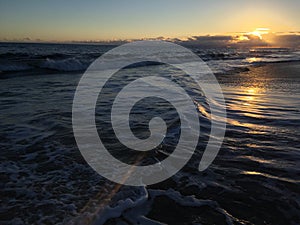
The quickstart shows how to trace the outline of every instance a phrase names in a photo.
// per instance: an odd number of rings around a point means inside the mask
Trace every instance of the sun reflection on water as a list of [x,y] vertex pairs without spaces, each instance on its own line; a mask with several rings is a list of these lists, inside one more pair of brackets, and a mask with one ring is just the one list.
[[242,111],[246,113],[259,113],[259,111],[258,110],[263,106],[260,104],[263,100],[263,89],[258,87],[249,87],[236,91],[234,91],[236,96],[234,97],[232,101],[229,101],[229,109],[238,111]]
[[233,116],[231,118],[227,118],[227,120],[230,125],[243,127],[248,128],[250,133],[260,133],[270,128],[265,124],[261,124],[257,123],[257,120],[265,117],[264,113],[265,107],[263,104],[264,102],[264,89],[260,87],[252,86],[254,87],[244,87],[237,90],[230,90],[227,96],[228,98],[227,103],[227,107]]

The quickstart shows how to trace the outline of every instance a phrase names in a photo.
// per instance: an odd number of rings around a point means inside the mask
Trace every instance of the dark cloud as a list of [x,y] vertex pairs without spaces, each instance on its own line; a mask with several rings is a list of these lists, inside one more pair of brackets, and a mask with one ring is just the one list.
[[283,47],[300,48],[300,34],[299,32],[297,33],[288,34],[284,34],[276,35],[274,38],[274,44]]
[[266,47],[270,46],[270,43],[269,43],[263,39],[262,39],[258,36],[251,34],[242,34],[244,35],[237,36],[234,43],[233,42],[233,46],[238,47]]
[[[164,40],[177,43],[186,46],[196,46],[202,48],[216,48],[235,47],[239,48],[264,47],[277,47],[300,48],[300,32],[291,32],[287,33],[275,33],[263,34],[262,37],[255,35],[251,33],[239,33],[231,35],[206,35],[192,36],[187,38],[183,40],[178,38],[171,38],[161,37],[140,39],[122,40],[98,41],[93,40],[87,41],[68,41],[68,43],[93,43],[107,45],[119,45],[130,42],[134,41],[143,40]],[[2,39],[2,41],[7,41],[30,42],[44,42],[40,39],[33,40],[27,37],[22,39],[14,40]]]
[[295,32],[291,33],[273,33],[266,35],[262,35],[262,37],[249,33],[240,34],[232,35],[218,35],[212,36],[208,35],[204,36],[195,36],[191,37],[186,40],[182,40],[174,39],[174,42],[184,45],[189,46],[198,46],[204,48],[208,48],[231,47],[243,48],[256,47],[281,47],[296,48],[300,48],[300,32]]
[[175,42],[188,46],[198,46],[204,48],[210,48],[231,47],[253,47],[258,46],[260,47],[265,46],[269,46],[269,44],[265,41],[261,39],[257,36],[250,34],[243,34],[239,35],[218,35],[212,36],[208,35],[204,36],[195,36],[191,37],[186,40],[180,41],[176,40]]
[[209,35],[205,36],[195,36],[191,37],[186,40],[181,41],[176,40],[175,42],[177,42],[184,45],[191,46],[197,46],[210,48],[213,47],[225,47],[229,45],[233,41],[233,37],[229,35],[220,35],[212,36]]

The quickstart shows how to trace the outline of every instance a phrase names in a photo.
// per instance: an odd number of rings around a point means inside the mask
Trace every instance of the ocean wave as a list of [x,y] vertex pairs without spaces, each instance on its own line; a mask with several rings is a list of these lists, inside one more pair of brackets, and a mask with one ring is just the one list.
[[29,70],[32,71],[37,70],[39,71],[44,70],[45,74],[47,71],[52,70],[64,72],[79,71],[83,71],[88,68],[88,67],[91,62],[91,60],[83,59],[72,58],[60,59],[55,59],[45,58],[47,59],[38,60],[10,61],[6,60],[4,61],[0,61],[0,72],[4,73],[9,72],[17,72]]
[[[99,46],[63,45],[30,45],[25,48],[15,46],[11,46],[1,49],[0,54],[0,70],[2,73],[9,72],[9,73],[27,70],[44,70],[45,73],[50,70],[52,74],[54,71],[66,72],[75,71],[83,71],[96,59],[107,50],[111,49],[111,47]],[[283,62],[300,61],[300,52],[295,50],[279,48],[266,48],[264,49],[258,48],[256,49],[192,49],[197,55],[209,65],[214,73],[221,74],[231,74],[231,73],[247,71],[249,66],[253,65]],[[154,62],[140,62],[127,67],[131,68],[149,66],[154,66],[158,64]],[[127,59],[131,55],[120,55],[117,60]],[[184,54],[181,61],[185,60]]]
[[47,58],[46,61],[41,64],[41,68],[43,68],[61,71],[80,71],[84,70],[88,67],[90,63],[89,61],[85,61],[74,58],[70,58],[61,60],[55,60]]
[[0,72],[8,72],[23,71],[32,69],[33,68],[29,65],[25,63],[19,62],[15,62],[3,61],[1,62],[0,63]]

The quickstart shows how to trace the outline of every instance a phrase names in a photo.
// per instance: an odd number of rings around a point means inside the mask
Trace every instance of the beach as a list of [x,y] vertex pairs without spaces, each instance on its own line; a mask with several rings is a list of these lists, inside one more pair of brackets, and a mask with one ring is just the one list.
[[[297,225],[300,220],[300,132],[300,68],[299,51],[291,51],[283,49],[259,50],[211,50],[193,49],[211,68],[219,82],[225,96],[227,115],[226,134],[219,154],[207,170],[200,172],[197,168],[208,139],[210,127],[209,107],[200,91],[191,87],[191,96],[200,105],[198,113],[201,126],[201,135],[194,155],[185,167],[172,177],[160,183],[145,187],[134,187],[118,185],[97,174],[85,161],[77,147],[72,128],[72,106],[75,90],[84,71],[94,59],[114,47],[91,45],[1,44],[0,61],[0,93],[1,159],[0,166],[1,176],[0,191],[1,199],[0,224],[89,224],[94,221],[98,224],[273,224]],[[189,88],[189,84],[183,73],[165,65],[148,65],[124,69],[120,76],[134,76],[138,74],[160,74],[177,78]],[[158,151],[158,156],[151,154],[148,164],[154,159],[167,156],[176,141],[180,124],[173,111],[169,110],[164,115],[171,125],[169,140]],[[118,146],[111,142],[111,130],[104,129],[106,121],[106,108],[102,106],[96,110],[99,131],[111,146],[114,155],[127,160],[127,155],[122,155]],[[118,90],[119,86],[110,85],[107,90],[108,94]],[[122,86],[122,78],[115,83]],[[142,133],[144,127],[135,126]],[[141,105],[140,114],[145,113]],[[28,54],[28,49],[36,54]]]

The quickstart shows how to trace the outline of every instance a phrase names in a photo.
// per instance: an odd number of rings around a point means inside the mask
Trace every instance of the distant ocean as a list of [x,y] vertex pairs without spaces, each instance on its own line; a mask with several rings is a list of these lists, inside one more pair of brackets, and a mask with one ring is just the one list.
[[[196,90],[185,78],[185,74],[166,65],[147,64],[125,68],[121,72],[120,79],[108,86],[109,94],[118,91],[124,84],[122,76],[134,78],[138,74],[168,74],[184,82],[198,107],[201,126],[201,135],[196,152],[187,165],[176,175],[161,183],[143,188],[116,185],[97,174],[84,160],[77,148],[72,129],[72,103],[76,87],[83,73],[94,60],[115,46],[63,44],[0,43],[0,145],[1,149],[0,174],[0,224],[196,224],[257,224],[296,225],[300,223],[300,51],[296,49],[274,48],[239,49],[202,49],[198,47],[189,47],[192,51],[201,57],[210,67],[216,76],[224,92],[227,108],[227,127],[225,139],[219,154],[211,166],[205,172],[198,172],[197,167],[210,132],[209,107],[201,90]],[[156,160],[157,156],[166,157],[175,144],[181,122],[172,111],[163,114],[170,122],[170,135],[167,143],[163,143],[157,154],[151,155],[149,160]],[[103,115],[97,122],[106,142],[111,142],[112,131],[100,125],[106,119]],[[121,153],[118,145],[111,144],[112,154],[125,160],[127,156]],[[95,114],[100,116],[108,110],[104,104],[98,106]],[[147,131],[134,122],[132,130],[136,128],[141,135]],[[141,104],[139,114],[147,113]]]

